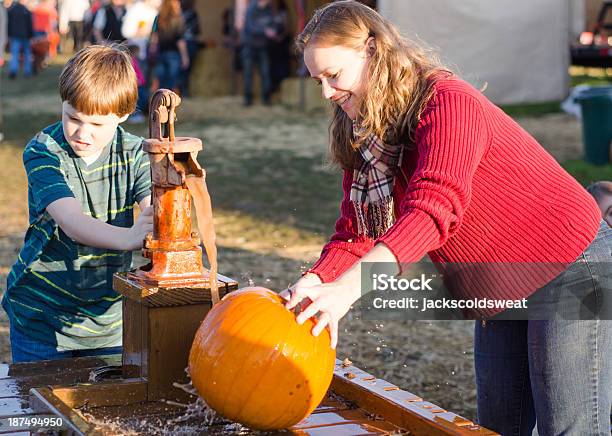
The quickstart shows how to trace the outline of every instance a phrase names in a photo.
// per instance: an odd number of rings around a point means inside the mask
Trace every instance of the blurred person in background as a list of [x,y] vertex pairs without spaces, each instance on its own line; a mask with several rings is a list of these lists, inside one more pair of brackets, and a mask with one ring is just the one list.
[[67,35],[69,34],[73,42],[72,51],[75,52],[82,48],[84,40],[84,26],[85,14],[90,7],[89,0],[61,0],[59,11],[59,30],[62,35]]
[[83,39],[84,45],[93,44],[95,43],[95,39],[93,31],[95,17],[100,8],[103,6],[102,0],[92,0],[89,9],[85,13],[83,23]]
[[138,58],[141,62],[141,68],[143,64],[147,57],[147,52],[148,44],[151,34],[154,21],[158,13],[161,2],[160,0],[137,0],[128,6],[123,22],[121,31],[123,36],[127,39],[129,45],[134,45],[138,46]]
[[194,0],[182,0],[181,4],[182,8],[182,14],[185,27],[185,31],[183,36],[186,44],[187,52],[189,59],[189,64],[187,68],[182,69],[179,73],[178,82],[177,86],[181,96],[188,96],[189,92],[189,79],[198,51],[202,45],[199,40],[200,32],[199,18],[197,12],[194,7]]
[[7,34],[9,39],[11,56],[9,67],[9,78],[14,79],[17,75],[19,70],[21,54],[23,56],[23,71],[25,76],[31,76],[32,72],[32,61],[31,40],[33,36],[32,14],[25,5],[25,0],[13,1],[7,12],[8,20],[8,27]]
[[271,88],[272,88],[270,58],[268,50],[272,39],[277,36],[274,19],[274,12],[272,8],[270,0],[252,0],[247,9],[241,36],[242,46],[242,61],[244,76],[244,102],[245,106],[251,106],[253,101],[252,81],[254,63],[258,64],[262,87],[262,99],[264,104],[270,104]]
[[125,38],[122,33],[122,25],[126,10],[126,0],[111,0],[110,4],[100,7],[95,16],[93,23],[93,33],[96,43],[101,44],[105,42],[123,42]]
[[222,15],[222,32],[223,38],[222,46],[231,51],[231,65],[230,76],[231,86],[230,93],[234,95],[237,91],[237,74],[242,71],[241,54],[241,50],[240,31],[236,25],[236,19],[235,15],[236,9],[230,7],[223,10]]
[[[6,9],[3,3],[0,3],[0,71],[4,67],[5,59],[4,60],[6,46],[7,42],[7,29],[8,21]],[[4,139],[3,129],[2,106],[1,102],[2,78],[3,74],[0,74],[0,143]]]
[[3,3],[0,3],[0,68],[4,66],[5,60],[5,52],[8,39],[7,32],[8,21],[7,12],[5,7]]
[[179,74],[181,69],[187,69],[189,65],[189,59],[185,38],[184,40],[185,25],[182,13],[180,0],[163,0],[161,6],[159,15],[155,19],[150,41],[150,52],[156,56],[157,60],[155,68],[155,75],[159,82],[159,87],[168,89],[175,90]]
[[128,118],[127,122],[131,124],[140,123],[145,121],[145,114],[148,114],[149,89],[148,88],[146,79],[141,67],[141,63],[139,59],[140,55],[140,46],[131,44],[128,47],[131,57],[132,66],[136,74],[138,90],[138,96],[136,105],[136,109]]
[[50,57],[54,57],[57,53],[57,41],[55,35],[57,35],[57,24],[58,14],[53,0],[40,0],[32,11],[32,18],[34,37],[32,40],[32,50],[34,57],[34,72],[36,73],[47,66]]
[[[147,87],[150,88],[152,80],[152,74],[156,61],[155,54],[152,54],[149,49],[149,42],[151,35],[154,21],[159,11],[161,0],[138,0],[128,5],[122,26],[122,34],[127,40],[129,46],[138,46],[137,54],[138,64]],[[142,108],[142,100],[139,100],[138,107],[143,113],[147,113],[148,107]],[[142,91],[139,86],[139,97]],[[134,122],[134,118],[130,118],[130,122]]]
[[269,50],[271,69],[271,93],[276,92],[280,87],[281,82],[289,76],[290,68],[292,36],[289,30],[288,13],[287,6],[285,0],[273,0],[274,24],[276,35],[270,42]]

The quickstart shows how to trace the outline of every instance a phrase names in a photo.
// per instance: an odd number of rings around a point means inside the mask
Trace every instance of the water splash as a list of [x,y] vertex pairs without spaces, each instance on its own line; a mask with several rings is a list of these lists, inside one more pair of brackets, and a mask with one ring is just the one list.
[[[224,434],[235,434],[242,435],[255,433],[251,430],[239,424],[228,421],[218,415],[199,397],[195,388],[190,381],[186,383],[172,383],[176,388],[196,397],[195,402],[185,403],[169,400],[160,400],[169,407],[165,416],[151,416],[103,417],[95,416],[92,411],[82,412],[84,417],[99,430],[106,434],[121,435],[149,435],[154,436],[177,435]],[[189,375],[187,367],[184,371]]]

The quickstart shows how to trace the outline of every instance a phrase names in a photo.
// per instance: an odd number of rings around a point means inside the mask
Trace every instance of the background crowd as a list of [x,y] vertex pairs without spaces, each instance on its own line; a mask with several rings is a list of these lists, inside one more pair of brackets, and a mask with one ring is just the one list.
[[[26,77],[37,73],[59,52],[71,53],[89,44],[114,43],[126,44],[132,54],[139,87],[138,111],[130,117],[131,121],[140,122],[146,114],[148,99],[152,91],[162,87],[174,90],[182,96],[189,95],[189,80],[198,51],[207,45],[201,36],[200,21],[193,0],[4,0],[0,10],[0,66],[4,65],[6,53],[10,53],[8,65],[8,75],[12,80],[22,73]],[[253,104],[253,73],[257,67],[261,80],[261,95],[263,104],[270,104],[272,95],[289,74],[292,57],[291,52],[292,33],[289,28],[287,8],[284,0],[251,0],[246,8],[237,12],[228,8],[218,20],[223,28],[224,44],[232,54],[234,71],[243,71],[244,105]]]

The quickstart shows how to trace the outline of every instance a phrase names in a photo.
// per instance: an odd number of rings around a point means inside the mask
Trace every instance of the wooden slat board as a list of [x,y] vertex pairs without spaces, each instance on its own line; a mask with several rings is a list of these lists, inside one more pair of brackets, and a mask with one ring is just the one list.
[[381,416],[392,423],[415,434],[442,435],[471,435],[488,436],[497,434],[462,417],[424,400],[420,397],[404,390],[382,379],[378,379],[370,374],[352,365],[345,365],[337,360],[334,376],[330,390],[340,397],[354,402],[356,406],[366,410],[376,416]]
[[[110,381],[95,384],[87,383],[90,371],[100,366],[119,363],[120,355],[99,358],[84,358],[14,365],[0,365],[0,374],[4,375],[0,380],[0,418],[23,416],[41,416],[51,410],[71,423],[71,430],[79,434],[110,434],[99,426],[101,422],[125,422],[131,425],[153,421],[162,426],[174,419],[184,416],[184,408],[160,401],[127,403],[123,397],[132,392],[135,399],[142,397],[140,385],[143,381],[135,380],[120,389],[113,389]],[[310,416],[290,430],[289,434],[318,436],[368,434],[385,435],[389,434],[468,435],[490,436],[495,434],[453,413],[444,410],[383,380],[378,379],[353,366],[344,366],[337,360],[332,386],[328,395],[317,409]],[[235,432],[236,426],[218,417],[210,427],[206,427],[206,432],[212,434],[226,434]],[[83,406],[85,398],[92,398],[91,403],[96,407]],[[38,399],[28,396],[28,391],[35,387],[42,387],[33,391]],[[202,425],[193,419],[180,425]],[[29,428],[11,428],[11,435]],[[147,427],[143,426],[139,434],[148,434]],[[0,434],[8,432],[6,428],[0,428]]]

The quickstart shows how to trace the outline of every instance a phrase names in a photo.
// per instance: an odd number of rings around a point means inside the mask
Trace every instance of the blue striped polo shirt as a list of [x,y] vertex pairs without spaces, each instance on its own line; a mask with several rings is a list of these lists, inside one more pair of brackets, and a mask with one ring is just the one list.
[[49,204],[61,198],[73,197],[79,201],[84,213],[114,226],[131,227],[134,221],[133,208],[150,193],[150,170],[148,157],[141,148],[142,138],[130,134],[118,127],[112,143],[106,147],[96,161],[88,165],[74,153],[64,137],[62,123],[58,122],[38,133],[27,145],[22,156],[28,180],[29,224],[24,240],[24,244],[8,276],[7,287],[2,303],[13,327],[28,337],[56,346],[58,350],[86,349],[120,345],[122,336],[121,295],[112,290],[112,277],[115,272],[129,270],[132,262],[132,253],[86,246],[72,240],[57,225],[46,210]]

